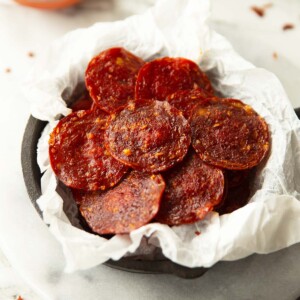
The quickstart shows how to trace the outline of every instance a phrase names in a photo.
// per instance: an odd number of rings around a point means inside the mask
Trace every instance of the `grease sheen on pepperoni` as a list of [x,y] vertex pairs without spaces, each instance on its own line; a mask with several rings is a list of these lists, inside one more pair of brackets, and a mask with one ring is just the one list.
[[186,90],[181,90],[169,95],[166,100],[173,106],[179,110],[182,111],[184,116],[188,119],[195,105],[206,100],[206,99],[211,97],[211,95],[203,89],[197,88],[198,89]]
[[171,167],[176,163],[182,160],[186,154],[191,141],[189,124],[179,111],[166,102],[147,100],[130,103],[125,109],[112,118],[111,122],[106,132],[106,145],[110,152],[116,159],[133,168],[140,171],[151,172],[157,172],[165,170]]
[[213,90],[208,78],[193,61],[183,58],[176,58],[164,57],[152,61],[145,64],[139,71],[136,83],[135,94],[136,99],[147,99],[166,100],[167,96],[177,91],[197,88],[201,88],[205,90],[209,93],[213,94]]
[[93,192],[87,192],[81,196],[80,207],[80,212],[85,219],[92,230],[99,234],[115,234],[128,233],[150,222],[157,213],[165,186],[164,180],[161,175],[154,175],[143,173],[136,171],[132,171],[126,178],[113,188],[103,192],[99,191]]
[[98,109],[91,111],[81,111],[75,112],[62,119],[54,129],[50,136],[49,145],[49,150],[50,162],[53,170],[59,179],[66,185],[73,188],[91,190],[106,189],[116,184],[126,172],[128,168],[112,157],[104,146],[104,132],[106,127],[108,115],[104,112]]
[[110,113],[125,105],[129,99],[134,99],[134,91],[137,74],[140,68],[144,64],[143,60],[122,48],[112,48],[102,52],[91,60],[87,68],[85,76],[85,81],[91,97],[97,105],[106,112]]
[[201,159],[210,164],[228,169],[237,170],[248,169],[259,164],[268,152],[270,147],[268,126],[262,117],[261,117],[249,106],[238,100],[230,99],[219,99],[215,98],[198,105],[194,108],[189,120],[192,130],[192,144],[197,153],[200,155]]
[[166,186],[159,211],[155,219],[159,222],[170,225],[176,225],[192,223],[196,222],[204,218],[207,214],[211,210],[222,201],[224,190],[224,175],[222,170],[216,167],[204,163],[193,150],[190,150],[184,161],[165,173],[164,176]]

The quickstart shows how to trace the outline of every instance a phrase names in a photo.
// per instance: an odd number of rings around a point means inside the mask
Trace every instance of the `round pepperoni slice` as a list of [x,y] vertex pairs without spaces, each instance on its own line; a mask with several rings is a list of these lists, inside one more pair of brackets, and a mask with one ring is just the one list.
[[179,111],[166,102],[147,100],[130,103],[125,109],[115,116],[113,116],[110,124],[106,132],[106,145],[113,157],[136,170],[154,173],[168,169],[176,163],[182,160],[186,154],[191,141],[189,124]]
[[173,106],[182,112],[184,116],[188,119],[190,116],[191,112],[195,105],[211,97],[211,95],[203,89],[198,88],[196,89],[188,90],[184,90],[178,91],[172,94],[171,94],[167,97],[167,101]]
[[154,60],[145,64],[139,71],[136,83],[135,94],[136,99],[147,99],[166,100],[167,96],[175,92],[188,89],[201,88],[212,94],[214,93],[209,80],[207,77],[194,62],[183,58],[174,58],[166,57]]
[[82,195],[80,206],[79,208],[82,215],[85,219],[92,230],[99,234],[119,234],[128,233],[150,222],[157,213],[160,205],[161,197],[165,187],[164,181],[161,175],[154,175],[142,173],[133,170],[126,178],[113,188],[103,192],[99,191],[93,192],[87,192]]
[[224,175],[222,170],[213,166],[208,165],[201,160],[195,152],[191,150],[183,162],[165,173],[164,177],[166,184],[165,190],[159,211],[155,219],[158,222],[170,225],[176,225],[193,223],[202,219],[217,205],[222,201],[224,190]]
[[91,97],[100,108],[109,113],[116,110],[120,107],[126,105],[127,101],[134,98],[134,91],[137,74],[140,68],[144,63],[144,61],[122,48],[112,48],[102,52],[91,60],[86,70],[85,79],[86,85]]
[[128,168],[112,157],[104,146],[104,136],[108,115],[98,109],[93,111],[81,111],[75,112],[62,119],[54,129],[50,136],[49,145],[49,150],[50,162],[53,170],[59,179],[66,185],[73,188],[91,190],[103,190],[116,184],[126,172]]
[[228,169],[237,170],[248,169],[259,164],[268,152],[270,147],[268,126],[262,117],[261,117],[249,106],[242,103],[241,101],[232,99],[219,99],[215,98],[195,106],[189,120],[192,130],[192,144],[197,153],[200,155],[201,159],[210,164]]

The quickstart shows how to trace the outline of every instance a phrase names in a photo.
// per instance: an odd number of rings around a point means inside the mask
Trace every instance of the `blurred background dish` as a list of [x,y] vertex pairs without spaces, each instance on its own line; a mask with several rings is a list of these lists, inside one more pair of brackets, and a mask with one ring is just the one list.
[[14,0],[19,4],[31,7],[45,9],[58,9],[68,7],[78,3],[81,0]]

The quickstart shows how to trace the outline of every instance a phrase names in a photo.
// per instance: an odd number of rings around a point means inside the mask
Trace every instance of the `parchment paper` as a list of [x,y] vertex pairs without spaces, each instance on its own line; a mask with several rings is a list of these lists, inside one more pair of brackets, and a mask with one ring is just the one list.
[[[38,201],[45,220],[53,234],[62,245],[66,260],[66,271],[70,272],[95,266],[109,259],[118,259],[127,254],[135,252],[144,236],[149,237],[148,244],[161,247],[164,255],[176,263],[191,267],[209,267],[220,260],[236,260],[254,253],[268,253],[291,245],[300,241],[300,124],[278,79],[268,71],[256,68],[237,54],[226,39],[210,29],[207,20],[209,16],[210,4],[208,0],[159,0],[154,7],[142,15],[134,16],[122,21],[110,23],[98,23],[88,29],[79,29],[68,34],[58,41],[39,60],[25,87],[25,92],[30,103],[32,115],[39,119],[50,121],[38,144],[38,160],[41,170],[45,172],[42,178],[42,195]],[[230,214],[220,216],[213,211],[203,221],[190,225],[171,227],[156,223],[146,225],[126,235],[117,235],[109,240],[83,231],[75,223],[77,211],[75,205],[66,205],[68,194],[57,187],[57,182],[48,161],[48,134],[56,124],[59,116],[71,113],[62,98],[62,94],[69,95],[79,83],[84,81],[84,71],[90,59],[101,51],[112,46],[122,46],[146,60],[161,56],[179,56],[188,58],[197,62],[210,78],[214,88],[220,95],[240,99],[254,108],[269,124],[272,140],[272,150],[266,163],[260,166],[253,184],[250,203]],[[71,220],[72,225],[63,210],[63,206]],[[201,235],[196,235],[194,231],[200,231]]]

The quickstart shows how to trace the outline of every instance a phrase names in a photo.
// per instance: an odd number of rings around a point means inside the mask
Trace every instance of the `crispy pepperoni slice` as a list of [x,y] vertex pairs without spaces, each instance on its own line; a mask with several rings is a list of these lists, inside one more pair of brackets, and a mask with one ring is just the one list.
[[85,79],[86,85],[91,97],[100,108],[109,113],[116,110],[120,107],[126,105],[127,101],[134,98],[134,91],[137,74],[140,68],[144,64],[143,60],[122,48],[112,48],[102,52],[91,60],[86,70]]
[[188,119],[190,116],[191,112],[195,105],[211,97],[211,95],[203,89],[197,88],[198,89],[186,90],[181,90],[169,95],[167,98],[167,100],[171,105],[175,107],[179,110],[182,111],[184,116]]
[[51,165],[53,170],[59,179],[66,185],[73,188],[95,190],[101,189],[103,190],[116,184],[126,172],[128,168],[118,161],[114,159],[104,147],[104,136],[108,115],[99,109],[92,111],[82,111],[75,112],[62,119],[55,128],[51,134],[49,142],[49,153]]
[[139,71],[136,83],[135,94],[136,99],[147,99],[166,100],[167,96],[180,90],[192,89],[200,87],[212,94],[214,93],[209,80],[206,76],[195,63],[187,59],[181,58],[176,58],[164,57],[152,61],[145,64]]
[[131,102],[124,110],[112,118],[111,122],[106,132],[106,145],[113,157],[136,170],[154,173],[162,171],[171,167],[176,163],[182,160],[186,154],[191,141],[189,124],[179,111],[166,102],[149,100]]
[[106,191],[87,192],[82,195],[79,209],[81,213],[93,231],[99,234],[117,234],[128,233],[150,222],[157,213],[160,205],[161,197],[165,187],[164,181],[161,175],[154,175],[143,173],[137,171],[133,171],[115,187]]
[[89,95],[87,91],[85,91],[83,95],[76,100],[76,101],[72,103],[71,108],[73,112],[81,110],[88,110],[92,108],[93,102],[93,101]]
[[248,169],[259,164],[268,152],[270,147],[268,126],[262,117],[261,117],[249,106],[238,100],[230,99],[219,99],[215,98],[195,106],[189,120],[192,130],[192,144],[197,153],[200,155],[201,159],[210,164],[228,169],[237,170]]
[[217,209],[215,210],[221,214],[225,214],[230,213],[244,206],[248,203],[249,199],[250,193],[249,181],[247,180],[241,185],[230,188],[229,189],[226,197],[223,204]]
[[170,225],[176,225],[193,223],[202,219],[217,205],[222,201],[224,190],[224,175],[222,170],[216,167],[204,163],[194,151],[190,150],[184,161],[164,174],[164,178],[166,183],[166,187],[158,214],[155,219],[159,222]]

